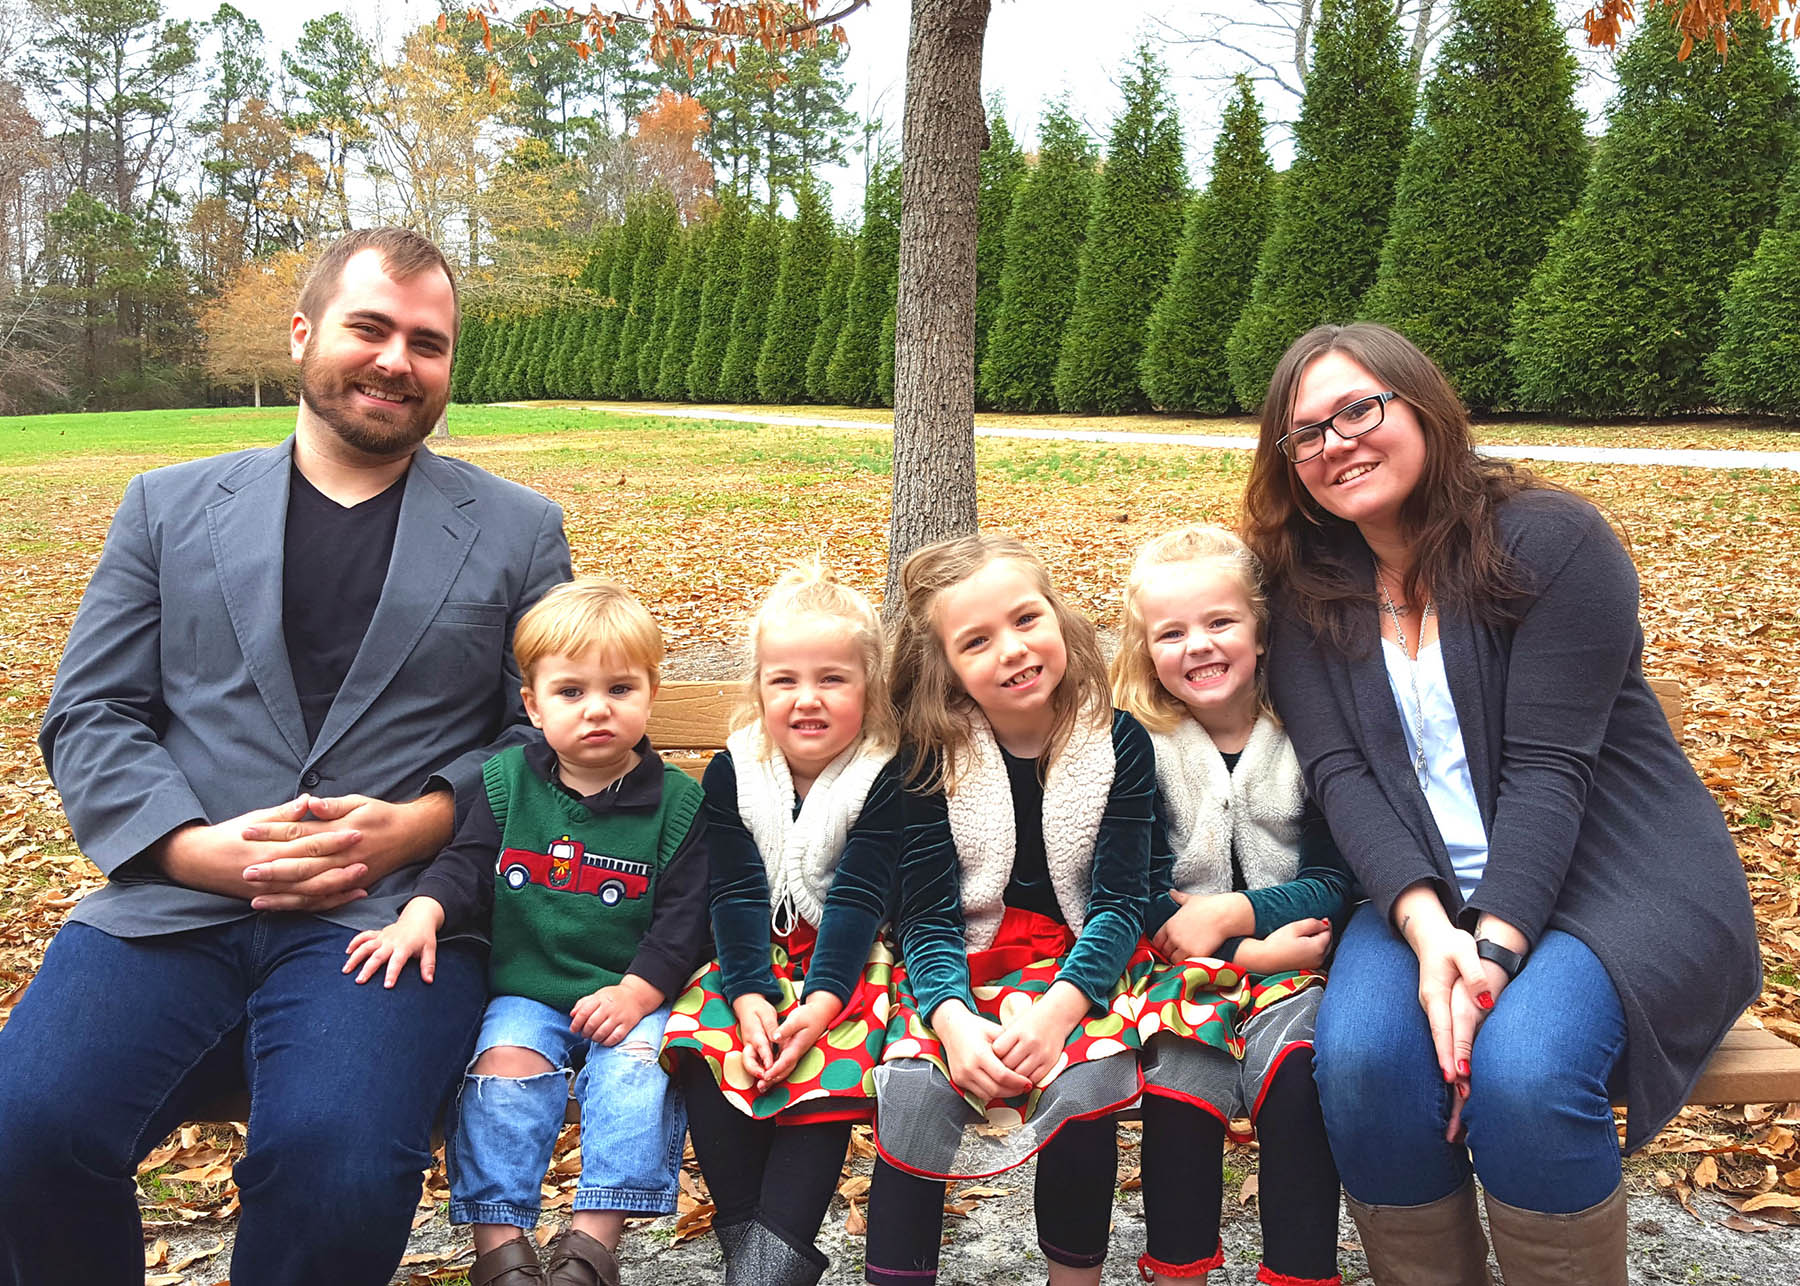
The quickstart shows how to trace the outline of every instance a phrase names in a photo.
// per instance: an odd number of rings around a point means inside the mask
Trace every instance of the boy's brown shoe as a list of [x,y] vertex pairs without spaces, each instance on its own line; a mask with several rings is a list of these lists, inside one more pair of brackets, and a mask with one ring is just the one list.
[[538,1258],[535,1246],[528,1235],[512,1239],[489,1251],[476,1257],[469,1274],[469,1286],[543,1286],[546,1279]]
[[547,1245],[547,1286],[620,1286],[620,1264],[616,1253],[592,1236],[571,1228],[559,1234]]

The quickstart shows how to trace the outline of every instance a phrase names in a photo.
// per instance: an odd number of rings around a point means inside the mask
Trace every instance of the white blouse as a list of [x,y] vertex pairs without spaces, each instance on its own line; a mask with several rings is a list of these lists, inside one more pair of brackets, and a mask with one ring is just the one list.
[[1423,781],[1425,797],[1452,863],[1462,898],[1469,898],[1480,881],[1488,855],[1488,840],[1468,767],[1460,723],[1450,690],[1439,643],[1421,647],[1416,664],[1395,641],[1383,638],[1383,655],[1405,737],[1408,760],[1416,763],[1419,752],[1417,733],[1420,723],[1414,704],[1413,666],[1417,667],[1417,694],[1422,703],[1426,771]]

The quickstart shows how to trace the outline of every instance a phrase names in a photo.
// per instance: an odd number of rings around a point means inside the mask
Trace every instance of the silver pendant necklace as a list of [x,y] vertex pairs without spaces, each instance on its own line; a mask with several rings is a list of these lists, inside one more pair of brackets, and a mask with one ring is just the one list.
[[[1409,652],[1400,612],[1386,588],[1385,582],[1377,571],[1377,582],[1383,606],[1392,621],[1401,651],[1407,662],[1414,703],[1413,709],[1416,753],[1413,765],[1423,792],[1427,787],[1427,759],[1424,740],[1425,724],[1419,677],[1420,662],[1416,656]],[[1426,625],[1433,611],[1433,603],[1428,599],[1421,613],[1419,646],[1422,650]]]

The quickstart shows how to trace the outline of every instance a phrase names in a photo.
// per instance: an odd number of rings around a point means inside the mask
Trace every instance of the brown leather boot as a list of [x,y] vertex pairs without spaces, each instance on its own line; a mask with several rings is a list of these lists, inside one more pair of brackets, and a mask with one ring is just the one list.
[[1526,1211],[1497,1200],[1490,1193],[1484,1194],[1493,1243],[1507,1286],[1560,1286],[1564,1283],[1580,1283],[1584,1286],[1626,1286],[1627,1210],[1622,1184],[1603,1200],[1585,1210],[1569,1214],[1551,1214]]
[[1358,1229],[1371,1274],[1378,1286],[1494,1286],[1487,1262],[1487,1246],[1476,1205],[1474,1181],[1470,1180],[1452,1194],[1435,1202],[1417,1206],[1366,1205],[1346,1196],[1346,1203]]
[[594,1237],[571,1228],[557,1235],[546,1248],[547,1286],[620,1286],[620,1264],[616,1253]]
[[543,1286],[546,1280],[533,1242],[528,1235],[510,1240],[476,1258],[469,1273],[469,1286]]

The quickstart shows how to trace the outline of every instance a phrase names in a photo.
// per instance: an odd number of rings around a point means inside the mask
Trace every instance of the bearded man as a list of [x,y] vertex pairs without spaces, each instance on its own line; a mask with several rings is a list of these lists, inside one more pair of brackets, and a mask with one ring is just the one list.
[[291,326],[303,389],[294,435],[281,445],[182,463],[138,476],[127,487],[65,650],[39,741],[79,845],[108,881],[75,908],[0,1035],[0,1284],[142,1283],[145,1263],[134,1187],[137,1164],[202,1098],[233,1082],[250,1090],[248,1149],[235,1171],[241,1199],[231,1278],[258,1286],[387,1283],[404,1250],[436,1119],[460,1076],[484,1002],[484,946],[475,940],[442,943],[432,983],[411,972],[392,990],[358,987],[339,973],[352,935],[391,922],[423,866],[450,838],[455,804],[481,789],[481,761],[527,732],[509,638],[520,614],[571,571],[560,509],[541,495],[421,446],[446,405],[458,313],[454,276],[439,249],[415,233],[391,228],[351,233],[327,250],[306,281]]

